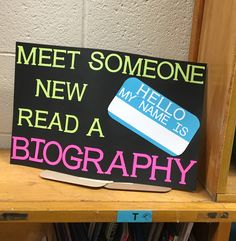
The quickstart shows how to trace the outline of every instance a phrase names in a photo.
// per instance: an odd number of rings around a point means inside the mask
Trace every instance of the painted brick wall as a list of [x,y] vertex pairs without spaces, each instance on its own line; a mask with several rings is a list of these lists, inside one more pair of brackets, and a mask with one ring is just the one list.
[[12,120],[13,93],[15,46],[15,42],[19,41],[50,44],[66,46],[98,48],[116,50],[142,54],[159,57],[172,58],[183,60],[187,60],[188,51],[191,28],[191,20],[194,0],[76,0],[64,0],[60,1],[52,0],[44,0],[38,1],[34,0],[2,1],[0,3],[0,31],[1,35],[0,40],[0,147],[10,147],[10,139]]

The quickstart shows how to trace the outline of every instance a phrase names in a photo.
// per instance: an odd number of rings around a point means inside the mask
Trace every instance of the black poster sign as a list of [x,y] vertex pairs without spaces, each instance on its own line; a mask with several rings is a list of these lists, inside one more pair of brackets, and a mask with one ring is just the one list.
[[196,175],[199,158],[199,141],[203,104],[204,88],[206,76],[206,65],[202,64],[157,58],[105,50],[54,46],[24,43],[16,43],[14,114],[12,137],[11,163],[56,171],[77,176],[103,180],[108,180],[164,186],[186,190],[194,190],[196,182]]

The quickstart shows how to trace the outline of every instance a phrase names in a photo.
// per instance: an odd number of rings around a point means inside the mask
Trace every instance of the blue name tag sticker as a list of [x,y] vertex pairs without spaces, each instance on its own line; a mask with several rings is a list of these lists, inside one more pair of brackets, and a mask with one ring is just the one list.
[[124,83],[108,107],[108,112],[111,117],[118,122],[164,151],[173,156],[181,155],[185,151],[193,137],[196,133],[200,126],[200,123],[197,117],[188,111],[144,83],[137,78],[129,78]]
[[143,222],[152,222],[152,211],[148,211],[130,210],[124,211],[122,210],[117,212],[117,222],[138,222],[136,223]]

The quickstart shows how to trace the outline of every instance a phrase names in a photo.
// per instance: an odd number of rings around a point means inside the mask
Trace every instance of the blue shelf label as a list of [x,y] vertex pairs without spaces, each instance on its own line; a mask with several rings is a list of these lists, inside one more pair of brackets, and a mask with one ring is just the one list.
[[117,212],[117,222],[132,222],[136,223],[145,222],[152,222],[152,211],[148,211],[132,210],[128,210],[122,211],[124,210]]

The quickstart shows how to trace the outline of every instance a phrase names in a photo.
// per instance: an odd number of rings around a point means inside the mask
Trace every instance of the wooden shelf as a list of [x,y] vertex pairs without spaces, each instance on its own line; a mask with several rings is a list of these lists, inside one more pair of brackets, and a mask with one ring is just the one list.
[[220,202],[236,202],[236,167],[235,165],[231,165],[230,168],[227,181],[226,190],[224,193],[218,193],[217,196],[217,201]]
[[[93,189],[40,179],[39,174],[41,170],[9,164],[9,150],[0,150],[0,222],[9,222],[0,227],[0,240],[9,238],[13,229],[19,241],[21,233],[24,237],[32,230],[38,230],[39,235],[52,226],[51,222],[107,222],[116,221],[117,211],[122,210],[153,210],[153,222],[211,222],[208,240],[215,241],[228,241],[230,230],[230,222],[236,222],[236,168],[230,165],[230,159],[236,120],[236,60],[235,56],[236,50],[235,46],[236,41],[235,26],[236,20],[234,0],[225,1],[217,0],[196,0],[195,3],[189,60],[208,63],[208,81],[206,91],[206,97],[204,119],[204,140],[205,154],[199,170],[201,181],[211,195],[211,198],[204,188],[199,184],[195,192],[172,191],[168,193],[152,193],[121,191],[115,191],[103,189]],[[3,221],[5,213],[12,214],[27,214],[27,220]],[[13,227],[14,222],[28,222],[18,225]],[[206,235],[206,233],[199,230],[198,234]],[[36,224],[39,222],[48,224]],[[214,203],[213,199],[219,201]]]
[[205,128],[205,161],[201,163],[200,170],[203,170],[201,177],[203,184],[215,199],[218,194],[225,193],[226,189],[232,149],[235,128],[236,118],[236,60],[235,56],[236,52],[236,39],[235,30],[236,17],[235,13],[236,7],[233,0],[226,1],[216,0],[209,1],[204,1],[204,12],[201,27],[201,33],[197,61],[207,63],[208,67],[208,73],[206,93],[206,103],[204,116]]
[[31,241],[36,241],[43,240],[43,237],[47,236],[49,241],[50,240],[56,240],[52,238],[53,236],[53,225],[51,224],[31,223],[18,223],[16,226],[15,223],[1,223],[0,228],[0,240],[15,241],[24,241],[22,240]]
[[[174,190],[168,193],[152,193],[121,191],[115,191],[103,189],[94,189],[45,180],[40,178],[39,174],[41,170],[28,167],[9,164],[9,150],[0,150],[0,212],[20,213],[24,213],[28,214],[27,222],[75,222],[104,221],[102,222],[116,221],[117,210],[153,210],[153,221],[170,221],[219,222],[228,222],[236,219],[236,205],[213,202],[200,184],[195,192],[186,192]],[[215,217],[208,213],[215,213]],[[224,211],[228,213],[226,218]]]

